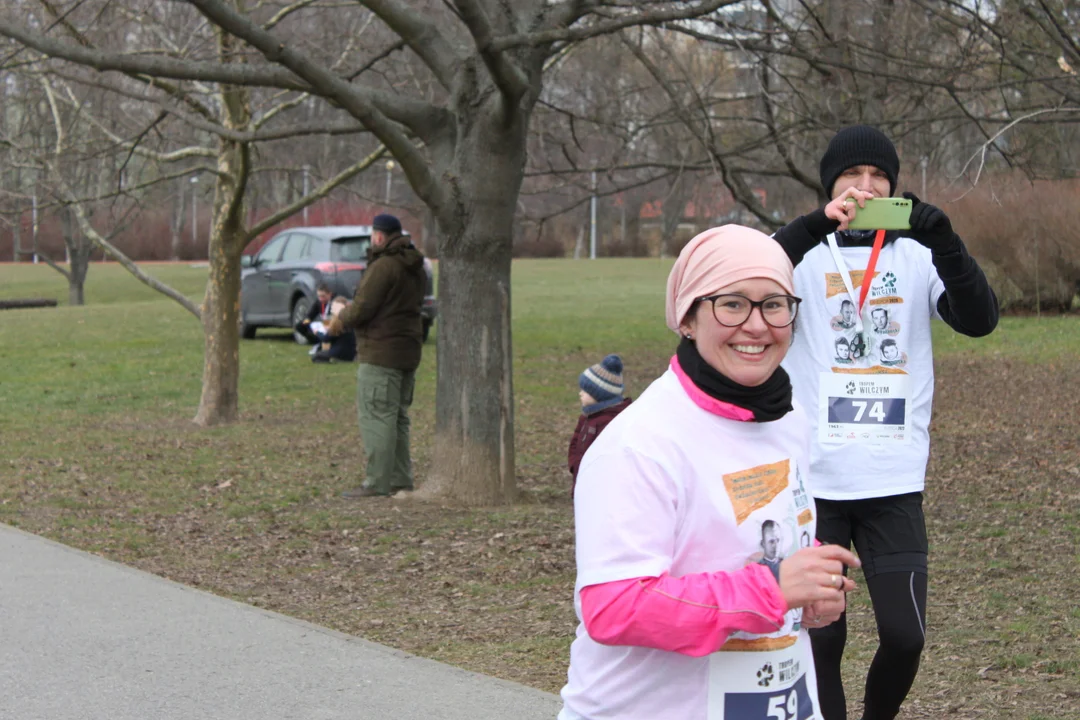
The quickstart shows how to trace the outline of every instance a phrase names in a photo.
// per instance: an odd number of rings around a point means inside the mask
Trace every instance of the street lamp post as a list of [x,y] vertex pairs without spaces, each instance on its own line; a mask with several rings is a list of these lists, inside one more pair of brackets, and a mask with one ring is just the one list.
[[36,194],[36,189],[32,197],[32,230],[33,264],[37,264],[39,261],[37,250],[38,250],[38,208]]
[[590,201],[590,259],[596,259],[597,255],[597,199],[596,195],[597,185],[597,176],[596,171],[592,171],[591,182],[592,195]]
[[[309,165],[303,165],[303,197],[306,198],[309,192]],[[302,211],[303,222],[305,226],[308,224],[308,207],[306,204]]]
[[392,180],[392,171],[395,166],[394,160],[388,160],[385,165],[386,171],[386,184],[384,204],[389,205],[391,200]]
[[197,226],[197,187],[199,180],[197,176],[190,177],[190,181],[192,188],[192,225],[191,234],[193,247],[196,246],[197,240],[197,236],[196,232]]

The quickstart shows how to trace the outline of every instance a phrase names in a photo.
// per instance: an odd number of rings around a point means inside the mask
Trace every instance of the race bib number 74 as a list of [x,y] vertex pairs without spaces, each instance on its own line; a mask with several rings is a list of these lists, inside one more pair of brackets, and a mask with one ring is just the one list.
[[909,415],[911,411],[910,376],[895,374],[852,374],[825,372],[820,375],[819,406],[819,440],[824,443],[835,444],[861,443],[868,444],[901,444],[910,442]]

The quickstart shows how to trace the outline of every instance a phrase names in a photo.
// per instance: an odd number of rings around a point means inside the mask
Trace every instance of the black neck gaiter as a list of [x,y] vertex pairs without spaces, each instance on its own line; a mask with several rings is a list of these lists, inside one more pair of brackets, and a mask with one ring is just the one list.
[[692,340],[683,337],[676,352],[678,362],[683,371],[697,387],[711,397],[747,410],[753,413],[755,422],[769,422],[779,419],[792,410],[792,388],[789,376],[782,367],[778,367],[771,377],[759,386],[749,387],[736,383],[716,370],[703,359]]

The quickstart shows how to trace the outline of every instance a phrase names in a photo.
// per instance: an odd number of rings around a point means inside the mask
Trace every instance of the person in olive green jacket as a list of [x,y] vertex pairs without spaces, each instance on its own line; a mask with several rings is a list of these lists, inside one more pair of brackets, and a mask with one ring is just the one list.
[[357,339],[359,424],[367,461],[366,480],[360,487],[343,493],[348,498],[387,496],[414,489],[409,447],[410,425],[408,410],[412,402],[416,368],[420,364],[422,344],[421,308],[425,292],[426,278],[422,255],[402,233],[400,221],[392,215],[380,214],[373,219],[371,259],[357,288],[353,302],[330,322],[328,328],[332,335],[355,329]]

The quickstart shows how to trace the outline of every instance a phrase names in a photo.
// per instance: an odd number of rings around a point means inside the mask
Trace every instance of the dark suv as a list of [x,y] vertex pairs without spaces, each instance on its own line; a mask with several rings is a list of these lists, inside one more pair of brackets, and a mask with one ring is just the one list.
[[[324,281],[334,294],[351,298],[367,265],[372,231],[371,226],[326,226],[289,228],[279,233],[263,246],[255,256],[244,255],[242,259],[241,318],[241,336],[247,339],[253,338],[258,328],[265,327],[292,328],[304,318],[316,297],[316,287]],[[424,265],[427,276],[427,287],[422,308],[423,338],[426,342],[437,313],[431,262],[425,258]],[[303,344],[307,339],[294,331],[296,342]]]

